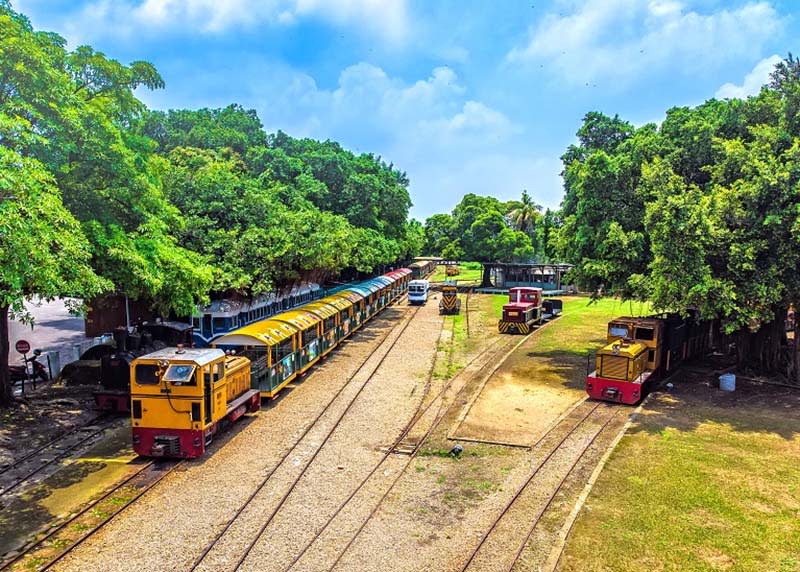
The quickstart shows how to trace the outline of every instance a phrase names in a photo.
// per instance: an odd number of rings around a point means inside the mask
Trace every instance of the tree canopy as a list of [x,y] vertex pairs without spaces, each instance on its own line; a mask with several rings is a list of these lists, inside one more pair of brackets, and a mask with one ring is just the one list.
[[649,124],[637,128],[626,122],[596,113],[588,114],[579,133],[579,144],[569,148],[563,157],[566,194],[562,206],[563,223],[557,238],[559,253],[577,265],[572,277],[584,288],[604,290],[628,298],[651,299],[657,309],[682,312],[694,308],[707,318],[720,318],[727,333],[737,333],[740,360],[765,370],[778,367],[785,309],[800,302],[800,178],[800,65],[791,55],[776,67],[769,85],[747,100],[710,100],[700,106],[671,108],[660,126]]
[[34,29],[26,17],[12,10],[8,0],[0,0],[0,247],[0,402],[9,397],[7,370],[8,346],[6,317],[21,310],[23,300],[31,296],[88,298],[107,291],[149,301],[163,315],[187,316],[211,294],[253,295],[308,279],[322,279],[348,269],[368,273],[418,254],[425,236],[421,224],[408,218],[410,203],[407,175],[372,154],[353,154],[336,143],[293,138],[283,133],[266,134],[256,112],[234,104],[221,109],[151,111],[136,97],[135,89],[163,89],[164,82],[153,65],[139,60],[126,65],[84,45],[69,52],[63,37]]

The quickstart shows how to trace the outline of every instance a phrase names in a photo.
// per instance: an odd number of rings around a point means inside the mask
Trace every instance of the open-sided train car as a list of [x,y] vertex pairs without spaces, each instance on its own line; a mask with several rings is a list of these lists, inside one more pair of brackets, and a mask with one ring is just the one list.
[[714,322],[701,320],[692,312],[687,318],[676,314],[668,314],[644,317],[620,317],[609,322],[607,332],[607,344],[596,352],[593,371],[587,373],[585,388],[590,398],[634,405],[642,400],[654,381],[661,379],[673,372],[684,360],[697,356],[709,348]]
[[214,347],[232,351],[250,358],[252,364],[251,375],[253,388],[258,390],[262,398],[275,398],[282,389],[295,378],[302,375],[318,361],[334,349],[339,343],[361,327],[370,319],[407,290],[411,273],[410,269],[400,269],[352,286],[297,309],[282,313],[232,332],[215,340]]

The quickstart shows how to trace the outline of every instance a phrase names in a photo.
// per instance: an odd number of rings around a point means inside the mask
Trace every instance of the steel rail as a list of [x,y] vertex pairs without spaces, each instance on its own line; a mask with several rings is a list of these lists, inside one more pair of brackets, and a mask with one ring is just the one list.
[[[208,555],[239,518],[255,498],[265,487],[274,474],[286,461],[320,420],[329,410],[355,377],[360,373],[374,354],[372,352],[358,368],[333,395],[324,407],[306,427],[302,433],[283,454],[276,465],[271,469],[244,502],[236,511],[220,531],[208,542],[199,555],[193,562],[189,570],[191,572],[196,571]],[[399,325],[398,323],[385,334],[377,347],[379,349],[396,330]],[[405,328],[419,309],[418,307],[402,328]],[[397,303],[408,296],[406,292],[397,299]]]
[[266,530],[300,481],[341,423],[344,418],[375,374],[382,365],[396,344],[421,308],[420,306],[412,314],[402,327],[399,333],[391,343],[389,347],[372,370],[367,378],[358,389],[356,393],[336,420],[299,474],[297,475],[279,501],[276,507],[272,510],[267,519],[259,528],[255,536],[249,543],[238,559],[233,569],[235,571],[239,570],[244,562],[260,540]]
[[[502,518],[507,514],[513,505],[536,476],[567,440],[591,415],[602,404],[599,402],[594,404],[584,416],[576,423],[572,427],[538,464],[535,468],[528,476],[523,484],[518,488],[497,517],[493,522],[488,530],[484,532],[478,544],[473,550],[468,558],[460,569],[460,572],[464,572],[469,568],[479,552],[491,534],[497,527]],[[544,439],[555,431],[558,426],[555,426],[539,438],[532,448],[538,446]]]

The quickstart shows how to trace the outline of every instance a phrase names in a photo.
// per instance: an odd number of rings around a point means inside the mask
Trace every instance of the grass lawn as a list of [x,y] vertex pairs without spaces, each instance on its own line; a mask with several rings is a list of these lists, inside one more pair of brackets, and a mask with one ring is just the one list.
[[622,440],[598,480],[570,536],[559,570],[564,571],[607,571],[656,572],[661,571],[800,572],[800,395],[797,391],[770,387],[762,388],[741,383],[734,394],[721,393],[709,379],[689,373],[670,395],[655,395],[639,420]]
[[482,277],[482,267],[477,263],[459,264],[460,274],[453,276],[446,276],[446,267],[441,265],[436,267],[436,269],[428,279],[432,282],[442,282],[450,280],[455,280],[460,285],[479,285]]
[[593,302],[587,296],[564,296],[559,298],[564,302],[563,314],[558,323],[543,330],[539,336],[536,347],[538,353],[548,353],[575,354],[585,357],[588,352],[598,349],[605,341],[607,324],[611,319],[621,316],[636,316],[645,315],[651,312],[650,304],[634,302],[625,302],[612,298],[603,298]]

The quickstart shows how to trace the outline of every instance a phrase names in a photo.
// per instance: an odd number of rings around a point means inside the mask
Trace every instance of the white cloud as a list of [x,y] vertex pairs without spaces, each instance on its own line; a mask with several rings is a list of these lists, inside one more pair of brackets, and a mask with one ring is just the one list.
[[[321,138],[331,137],[352,148],[377,152],[410,173],[412,201],[421,206],[412,213],[423,218],[433,213],[451,210],[465,193],[493,194],[502,198],[518,197],[522,188],[534,189],[538,183],[546,190],[546,204],[557,205],[560,197],[559,167],[535,157],[522,155],[518,150],[523,147],[516,138],[522,130],[503,113],[484,102],[471,99],[454,71],[447,67],[435,68],[427,78],[410,83],[392,77],[371,64],[360,63],[344,70],[340,75],[337,88],[331,91],[320,90],[308,82],[300,82],[308,91],[298,99],[312,104],[300,112],[303,124],[313,136]],[[288,109],[290,101],[298,102],[297,92],[293,92],[286,99],[283,109]]]
[[769,82],[770,73],[774,71],[775,65],[782,61],[781,57],[777,55],[773,55],[760,61],[755,66],[745,77],[741,85],[737,85],[733,83],[726,83],[717,90],[715,97],[719,99],[734,98],[744,98],[759,93],[761,87]]
[[493,194],[502,198],[518,197],[522,189],[536,190],[537,202],[556,207],[560,199],[560,164],[557,158],[544,159],[526,150],[525,134],[509,117],[486,101],[479,101],[470,94],[454,70],[448,67],[435,68],[426,77],[411,81],[401,79],[372,64],[361,62],[342,70],[335,85],[328,89],[319,86],[313,77],[283,64],[254,59],[243,62],[229,78],[216,71],[192,78],[191,89],[200,99],[186,101],[186,95],[161,92],[143,93],[147,103],[156,107],[170,106],[159,101],[160,97],[179,97],[182,106],[223,106],[228,95],[215,90],[215,100],[206,100],[207,86],[222,86],[246,107],[256,108],[268,131],[283,130],[294,136],[334,140],[357,152],[374,152],[409,173],[415,215],[423,218],[433,213],[451,210],[466,192]]
[[149,0],[92,0],[75,14],[67,25],[70,38],[85,41],[105,34],[131,37],[137,35],[174,30],[212,34],[238,29],[245,29],[264,24],[285,26],[292,25],[303,19],[319,19],[341,26],[352,25],[379,36],[387,42],[396,43],[404,40],[409,28],[406,0]]
[[692,72],[738,58],[757,55],[765,42],[781,29],[782,23],[774,8],[767,2],[752,2],[735,9],[721,9],[714,12],[704,13],[691,9],[683,2],[660,0],[589,0],[578,4],[572,13],[563,14],[549,13],[537,25],[530,27],[528,43],[511,50],[506,57],[509,63],[520,65],[539,64],[552,69],[564,80],[574,84],[605,79],[617,82],[628,80],[655,68],[674,67]]

